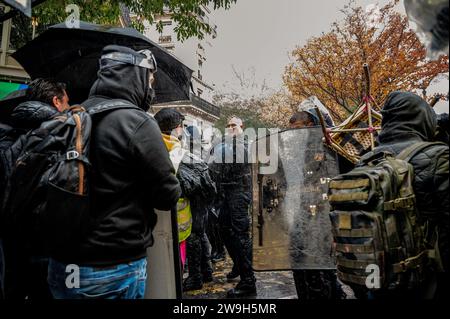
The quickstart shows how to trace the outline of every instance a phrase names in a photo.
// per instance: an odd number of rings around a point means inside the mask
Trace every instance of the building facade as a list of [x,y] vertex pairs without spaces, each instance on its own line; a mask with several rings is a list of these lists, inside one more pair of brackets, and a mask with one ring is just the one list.
[[[162,108],[167,107],[174,107],[179,109],[186,117],[185,125],[194,125],[202,129],[203,137],[206,141],[210,140],[212,133],[212,128],[220,116],[220,109],[213,104],[214,84],[210,83],[204,76],[204,71],[208,66],[208,49],[212,47],[212,42],[216,36],[215,26],[211,35],[206,37],[202,40],[195,38],[188,39],[183,42],[178,40],[175,30],[176,25],[172,18],[171,12],[167,10],[163,15],[156,16],[153,24],[146,24],[144,32],[145,36],[165,48],[182,62],[194,71],[192,78],[191,100],[172,103],[163,104],[152,106],[155,113]],[[209,18],[211,12],[206,6],[202,6],[202,14],[199,18],[211,25]],[[156,23],[161,23],[163,27],[162,33],[157,31]]]
[[[144,33],[149,38],[166,49],[194,71],[192,78],[192,92],[189,100],[157,105],[153,106],[151,112],[155,113],[163,107],[177,107],[186,117],[185,125],[194,125],[200,128],[206,141],[210,140],[214,123],[219,119],[220,109],[212,103],[214,91],[214,85],[208,82],[203,75],[208,63],[207,55],[208,49],[212,46],[211,41],[216,37],[215,28],[211,35],[202,40],[192,38],[183,42],[178,41],[175,30],[175,25],[170,12],[166,11],[163,15],[157,16],[153,25],[147,24]],[[18,16],[0,23],[1,40],[0,45],[0,99],[4,97],[11,92],[23,87],[30,79],[28,75],[23,69],[11,56],[16,50],[34,37],[36,26],[32,24],[24,27]],[[129,13],[126,7],[122,7],[122,13],[119,19],[123,27],[130,24],[133,14]],[[203,14],[199,17],[209,24],[210,11],[206,6],[202,6]],[[11,9],[7,6],[0,3],[0,14],[6,13]],[[162,23],[164,28],[162,33],[158,32],[155,26],[158,21]]]
[[[11,56],[19,46],[23,45],[25,40],[23,30],[19,30],[20,26],[16,23],[16,19],[15,18],[0,22],[0,33],[1,37],[0,42],[0,100],[11,92],[23,87],[23,85],[29,81],[29,76],[23,69]],[[0,15],[6,14],[10,11],[10,7],[0,3]],[[30,35],[29,34],[31,40],[31,33]]]

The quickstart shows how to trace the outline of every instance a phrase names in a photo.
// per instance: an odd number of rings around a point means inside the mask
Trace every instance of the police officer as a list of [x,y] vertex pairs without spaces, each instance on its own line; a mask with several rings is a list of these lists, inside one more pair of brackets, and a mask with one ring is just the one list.
[[227,275],[227,279],[231,280],[240,276],[240,281],[235,288],[228,291],[227,297],[232,298],[256,296],[256,281],[252,267],[252,242],[249,235],[250,223],[249,209],[251,202],[251,167],[248,160],[248,144],[243,135],[243,121],[235,116],[228,121],[226,135],[223,141],[213,149],[211,170],[212,175],[218,189],[218,200],[215,207],[219,212],[219,222],[221,235],[228,252],[234,263],[233,270]]

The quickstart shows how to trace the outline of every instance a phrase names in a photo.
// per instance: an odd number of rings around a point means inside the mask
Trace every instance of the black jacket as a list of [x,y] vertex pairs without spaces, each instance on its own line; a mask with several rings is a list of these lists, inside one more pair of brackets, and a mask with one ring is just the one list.
[[[445,266],[448,271],[449,264],[449,226],[450,222],[449,203],[449,147],[444,145],[439,145],[427,148],[412,158],[410,162],[414,166],[415,179],[413,184],[417,201],[417,205],[422,218],[429,221],[432,227],[438,225],[440,249]],[[413,93],[394,92],[388,98],[383,110],[382,130],[378,138],[380,145],[374,152],[388,151],[398,154],[403,150],[414,143],[434,140],[437,122],[435,111],[422,99]]]
[[217,145],[212,149],[210,158],[208,160],[211,176],[216,185],[218,196],[217,194],[215,205],[216,209],[220,209],[224,204],[243,200],[247,206],[252,197],[251,172],[251,164],[249,161],[249,146],[247,142],[242,136],[231,138],[226,136],[221,143]]
[[36,101],[28,101],[18,105],[13,111],[7,120],[7,123],[0,123],[0,165],[2,166],[0,169],[0,190],[3,191],[5,175],[10,172],[4,172],[5,163],[9,163],[18,156],[14,153],[20,152],[21,148],[19,144],[12,149],[12,145],[22,136],[28,132],[39,127],[43,123],[59,113],[56,108],[44,103]]
[[206,220],[208,213],[216,195],[216,189],[215,184],[210,177],[208,165],[199,157],[194,155],[191,153],[187,153],[180,164],[177,174],[184,196],[190,200],[190,204],[192,215],[192,232],[199,234],[203,233],[206,226]]
[[[7,124],[0,124],[0,192],[5,192],[6,182],[6,176],[12,173],[8,170],[12,167],[12,164],[22,151],[25,140],[25,134],[30,131],[37,128],[44,122],[59,114],[57,109],[47,104],[36,101],[28,101],[18,105],[13,111],[7,120]],[[5,239],[5,251],[10,250],[21,250],[22,255],[26,256],[30,253],[38,256],[43,254],[43,244],[34,232],[29,234],[28,238],[24,238],[16,233],[16,230],[3,228],[0,224],[0,233],[8,237],[9,241]],[[3,193],[0,193],[0,201],[3,201]],[[0,218],[3,218],[2,213],[0,210]]]
[[[90,158],[92,166],[90,230],[79,251],[71,255],[71,259],[62,261],[87,265],[110,265],[128,262],[145,256],[147,247],[153,244],[152,231],[156,223],[156,216],[154,209],[168,210],[174,207],[181,193],[180,186],[156,121],[145,110],[129,109],[122,109],[99,114],[93,116],[93,128],[91,138],[91,149]],[[127,65],[118,65],[99,72],[98,77],[91,90],[89,99],[81,104],[88,109],[107,100],[125,100],[144,109],[146,94],[144,89],[148,82],[148,74],[146,69]]]

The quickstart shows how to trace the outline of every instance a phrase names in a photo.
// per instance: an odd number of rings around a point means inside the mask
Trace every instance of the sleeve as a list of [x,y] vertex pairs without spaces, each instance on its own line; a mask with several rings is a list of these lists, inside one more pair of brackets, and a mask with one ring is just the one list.
[[437,211],[439,215],[438,219],[439,227],[439,248],[444,268],[447,272],[449,270],[450,262],[449,263],[450,255],[449,243],[450,237],[450,223],[449,200],[450,195],[449,190],[449,149],[448,147],[437,157],[433,181],[434,187],[432,203],[438,204]]
[[169,154],[165,145],[159,128],[154,120],[150,117],[143,121],[136,131],[130,143],[131,152],[137,165],[141,168],[144,184],[149,187],[154,208],[162,210],[168,210],[175,206],[181,194],[181,190],[180,185],[176,177],[174,167],[170,159]]

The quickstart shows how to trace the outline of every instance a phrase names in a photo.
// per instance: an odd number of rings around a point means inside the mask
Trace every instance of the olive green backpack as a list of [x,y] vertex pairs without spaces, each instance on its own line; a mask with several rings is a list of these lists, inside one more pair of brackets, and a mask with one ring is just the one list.
[[434,243],[427,242],[427,224],[420,220],[416,206],[416,200],[413,189],[414,173],[413,167],[409,162],[416,154],[427,148],[440,143],[428,143],[424,142],[412,145],[396,156],[386,152],[366,154],[354,170],[331,179],[329,186],[329,202],[332,208],[330,213],[336,258],[338,279],[352,287],[372,290],[406,288],[416,287],[423,279],[424,270],[432,264],[439,264],[440,258]]

